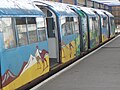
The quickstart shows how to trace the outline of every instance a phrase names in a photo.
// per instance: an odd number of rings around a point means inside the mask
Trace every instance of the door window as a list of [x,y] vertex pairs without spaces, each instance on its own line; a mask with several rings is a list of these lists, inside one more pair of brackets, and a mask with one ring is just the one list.
[[38,35],[39,41],[45,41],[47,39],[46,34],[46,26],[44,18],[36,18],[37,25]]

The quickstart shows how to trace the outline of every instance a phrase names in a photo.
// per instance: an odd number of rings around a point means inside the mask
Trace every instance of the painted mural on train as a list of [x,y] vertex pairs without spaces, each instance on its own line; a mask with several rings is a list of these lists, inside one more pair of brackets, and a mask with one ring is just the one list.
[[[2,68],[2,82],[3,90],[13,90],[31,81],[40,76],[41,76],[46,73],[49,72],[49,57],[48,50],[44,50],[47,48],[43,49],[39,49],[41,48],[39,46],[33,47],[33,50],[33,51],[35,51],[25,57],[28,57],[28,59],[27,60],[23,60],[15,57],[9,57],[8,55],[4,56],[6,57],[5,60],[0,63],[4,63],[4,61],[8,61],[8,65],[6,62],[6,65],[4,64],[1,65],[5,65],[1,67],[5,67],[4,69]],[[21,54],[23,54],[25,56],[25,52],[21,52]],[[32,51],[32,50],[28,50],[28,51]],[[5,53],[3,54],[7,54],[9,53]],[[12,55],[14,53],[13,51]],[[12,59],[9,59],[10,58]]]

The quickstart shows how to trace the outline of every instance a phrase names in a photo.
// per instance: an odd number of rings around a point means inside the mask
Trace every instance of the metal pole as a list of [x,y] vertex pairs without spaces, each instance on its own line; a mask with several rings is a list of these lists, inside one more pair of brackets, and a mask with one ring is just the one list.
[[95,2],[93,0],[93,6],[91,7],[95,8]]
[[62,0],[60,0],[58,1],[62,3]]
[[78,4],[78,0],[74,0],[74,5],[77,5]]
[[85,0],[85,5],[87,8],[87,0]]

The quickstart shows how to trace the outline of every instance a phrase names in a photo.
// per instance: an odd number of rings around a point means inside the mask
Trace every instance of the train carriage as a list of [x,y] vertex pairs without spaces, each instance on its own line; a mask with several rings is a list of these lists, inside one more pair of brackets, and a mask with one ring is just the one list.
[[[46,12],[47,21],[48,31],[49,47],[50,58],[50,63],[51,61],[52,65],[51,67],[55,65],[56,64],[64,63],[69,61],[75,58],[80,55],[80,38],[78,22],[78,15],[73,11],[66,5],[61,3],[54,2],[42,1],[44,2],[37,0],[39,1],[34,1],[35,5],[39,7],[45,14]],[[55,62],[57,63],[52,63]]]
[[2,89],[3,90],[14,90],[26,84],[48,72],[49,72],[50,67],[49,66],[49,60],[47,35],[45,21],[45,14],[40,10],[36,7],[31,4],[24,3],[24,4],[17,1],[14,2],[5,0],[0,3],[0,64],[1,68],[0,69],[1,81],[0,85]]
[[108,21],[108,23],[109,35],[108,37],[111,38],[115,36],[115,29],[114,16],[110,13],[108,11],[102,10],[103,13],[107,15]]
[[87,15],[87,19],[88,27],[87,25],[88,31],[88,48],[91,49],[92,49],[98,46],[99,44],[99,31],[98,18],[95,13],[88,8],[86,7],[80,7],[80,9]]
[[99,22],[100,36],[100,43],[104,43],[105,41],[109,39],[109,33],[108,24],[107,15],[104,14],[101,10],[97,9],[95,9],[91,8],[91,9],[95,14],[96,12],[96,16],[97,14],[99,18]]
[[0,82],[0,89],[5,90],[14,90],[18,89],[23,90],[27,90],[37,83],[40,82],[53,74],[68,65],[85,55],[89,50],[91,51],[98,46],[111,38],[115,36],[115,31],[114,16],[106,11],[102,10],[91,9],[89,8],[72,5],[65,4],[54,2],[45,1],[37,0],[33,0],[33,2],[24,2],[24,3],[17,1],[13,1],[5,0],[0,3],[0,73],[1,77]]
[[81,49],[81,52],[86,52],[88,49],[88,33],[87,22],[87,18],[86,14],[85,14],[81,11],[80,7],[73,5],[69,5],[73,11],[74,11],[78,14],[79,18],[79,22],[80,34],[80,40],[81,44],[80,42],[81,46],[80,44],[81,48],[80,46]]

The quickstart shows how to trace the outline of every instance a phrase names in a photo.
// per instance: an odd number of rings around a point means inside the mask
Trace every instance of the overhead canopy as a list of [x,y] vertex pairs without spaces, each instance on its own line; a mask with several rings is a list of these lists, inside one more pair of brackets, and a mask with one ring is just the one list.
[[120,6],[120,1],[116,0],[90,0],[96,2],[97,3],[104,4],[110,6]]
[[44,4],[44,5],[49,7],[54,10],[57,15],[60,16],[72,16],[70,17],[74,16],[78,16],[77,15],[72,9],[71,11],[70,7],[66,4],[56,2],[46,1],[34,0],[34,3],[37,5]]
[[34,16],[44,16],[44,13],[39,9],[31,3],[28,4],[27,2],[22,3],[22,2],[15,1],[9,0],[3,0],[5,1],[2,0],[0,3],[0,17],[17,17],[15,16],[19,17],[17,16],[21,17],[22,16],[26,16],[31,17],[31,15]]

